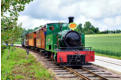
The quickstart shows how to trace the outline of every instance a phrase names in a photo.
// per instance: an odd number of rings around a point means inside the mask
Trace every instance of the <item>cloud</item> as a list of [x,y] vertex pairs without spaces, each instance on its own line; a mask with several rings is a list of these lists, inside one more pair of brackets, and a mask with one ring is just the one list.
[[121,25],[121,16],[117,16],[113,18],[106,18],[104,19],[104,23],[109,26],[115,25],[113,26],[120,25]]
[[[90,21],[94,26],[99,27],[100,30],[113,29],[114,29],[115,26],[118,29],[120,29],[121,23],[121,17],[120,19],[121,13],[121,1],[119,0],[34,0],[34,1],[27,5],[24,11],[20,13],[21,16],[28,17],[26,20],[28,20],[29,21],[25,21],[25,19],[23,24],[26,22],[30,24],[26,24],[27,25],[31,24],[33,27],[35,23],[32,24],[31,21],[34,21],[38,23],[34,26],[37,26],[40,24],[39,21],[43,21],[43,23],[47,22],[44,20],[51,21],[64,21],[68,22],[67,19],[68,16],[74,16],[75,18],[76,23],[83,23],[87,21]],[[23,26],[25,26],[24,24]]]
[[37,19],[27,16],[19,16],[18,19],[18,25],[19,23],[23,23],[22,26],[23,28],[28,29],[32,29],[36,27],[39,27],[40,25],[44,25],[48,23],[58,22],[54,20],[53,21],[51,20],[41,19]]
[[103,21],[105,26],[106,24],[108,28],[113,30],[120,29],[121,29],[121,16],[116,16],[114,17],[104,18],[104,19]]

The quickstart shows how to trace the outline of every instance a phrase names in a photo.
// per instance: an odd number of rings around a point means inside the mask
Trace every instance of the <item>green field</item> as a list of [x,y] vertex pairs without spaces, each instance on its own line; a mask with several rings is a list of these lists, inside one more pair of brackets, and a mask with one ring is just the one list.
[[114,56],[121,57],[121,34],[96,34],[92,35],[86,35],[86,40],[85,44],[86,42],[86,47],[92,47],[93,51],[94,49],[96,53],[98,53]]
[[13,48],[12,50],[11,48],[9,52],[8,49],[4,49],[6,50],[2,51],[1,56],[1,80],[53,80],[51,73],[50,75],[48,71],[48,70],[43,67],[45,66],[43,66],[38,62],[36,60],[30,53],[28,57],[26,54],[26,51],[23,49],[17,48]]

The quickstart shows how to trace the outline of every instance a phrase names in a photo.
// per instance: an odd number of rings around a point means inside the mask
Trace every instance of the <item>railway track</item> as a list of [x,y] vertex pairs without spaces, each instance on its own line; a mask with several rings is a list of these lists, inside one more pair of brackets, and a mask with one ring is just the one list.
[[56,76],[60,78],[60,80],[121,80],[121,77],[115,75],[109,72],[99,69],[95,68],[94,64],[93,66],[89,66],[78,68],[78,69],[67,67],[53,69],[56,75]]
[[[62,67],[61,67],[57,65],[52,61],[50,59],[43,57],[45,56],[40,55],[40,52],[34,51],[35,50],[30,50],[37,60],[43,64],[46,68],[50,70],[51,73],[55,75],[55,80],[121,80],[121,77],[111,73],[112,72],[107,72],[106,70],[96,66],[92,64],[90,65],[86,65],[82,67],[78,68],[64,67],[66,66]],[[20,48],[22,48],[21,46]]]
[[[87,69],[82,67],[81,70],[83,71],[80,71],[84,73],[81,73],[77,71],[74,70],[74,69],[66,67],[63,67],[66,69],[72,73],[73,73],[81,79],[86,80],[90,80],[94,79],[99,80],[108,80],[108,79],[97,74]],[[86,77],[85,74],[87,71],[87,75]],[[88,76],[90,74],[92,76]]]

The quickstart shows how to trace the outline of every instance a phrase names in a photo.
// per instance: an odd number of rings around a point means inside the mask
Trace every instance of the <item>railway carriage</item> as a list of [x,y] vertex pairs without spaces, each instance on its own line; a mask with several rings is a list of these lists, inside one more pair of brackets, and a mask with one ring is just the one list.
[[36,48],[40,51],[42,51],[42,55],[43,54],[49,58],[53,59],[57,63],[61,65],[68,66],[81,66],[87,63],[92,62],[93,62],[95,58],[94,53],[95,52],[91,50],[90,47],[85,47],[85,35],[82,33],[80,34],[77,32],[73,30],[76,29],[77,25],[74,23],[73,22],[73,17],[69,17],[69,23],[49,23],[45,25],[36,31],[31,33],[27,34],[26,39],[27,39],[26,44],[29,44],[25,47],[29,47]]
[[40,49],[45,49],[45,34],[44,27],[36,31],[36,49],[37,47],[40,51]]

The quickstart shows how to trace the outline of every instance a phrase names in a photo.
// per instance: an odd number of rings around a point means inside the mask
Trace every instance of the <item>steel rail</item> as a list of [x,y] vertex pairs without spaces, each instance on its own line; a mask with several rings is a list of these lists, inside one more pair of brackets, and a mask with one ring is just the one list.
[[65,67],[64,65],[64,69],[65,69],[74,74],[82,79],[87,80],[92,80],[87,77],[74,70],[71,68]]
[[[76,71],[71,68],[65,67],[64,65],[64,69],[65,69],[77,76],[81,78],[82,79],[87,80],[91,80],[89,77],[85,76],[82,74]],[[92,74],[96,77],[99,77],[99,80],[109,80],[107,79],[106,78],[99,75],[85,68],[81,68],[82,70]]]
[[84,68],[82,67],[81,69],[86,71],[96,76],[97,77],[98,77],[102,80],[108,80],[108,79],[97,74],[91,71],[86,68]]

